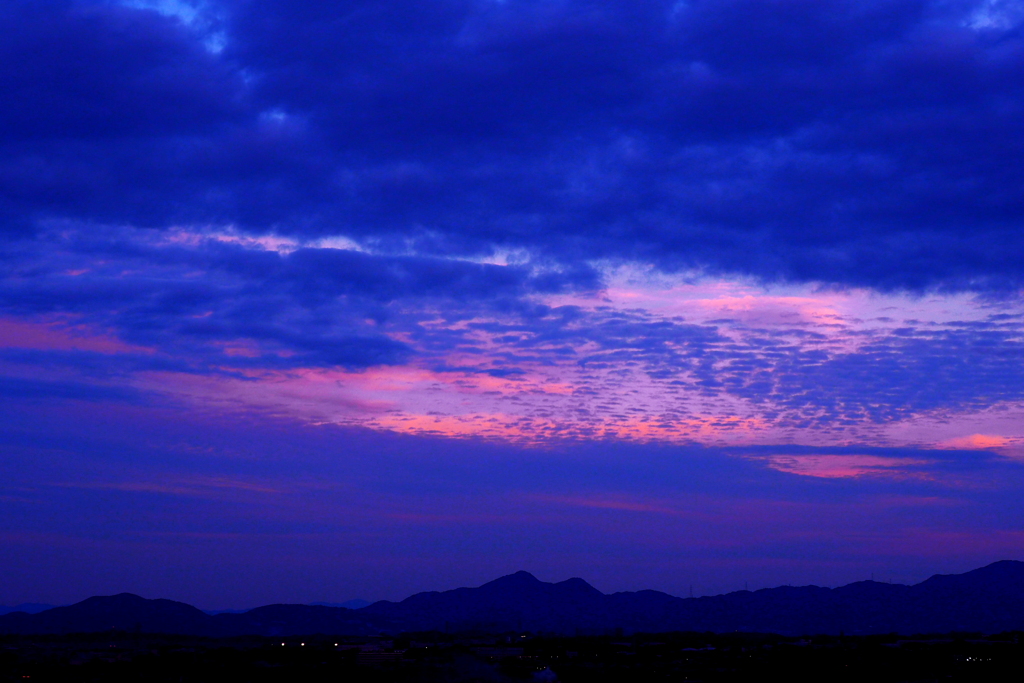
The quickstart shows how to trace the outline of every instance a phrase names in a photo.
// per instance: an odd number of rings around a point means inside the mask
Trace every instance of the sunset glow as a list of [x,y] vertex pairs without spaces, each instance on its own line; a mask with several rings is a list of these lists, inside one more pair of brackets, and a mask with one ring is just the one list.
[[60,601],[125,590],[225,607],[277,601],[344,601],[479,583],[524,568],[550,580],[584,575],[603,589],[736,589],[745,582],[839,584],[883,571],[914,580],[1020,557],[1024,480],[1024,155],[1024,16],[1005,3],[693,0],[355,2],[62,0],[10,3],[0,14],[0,267],[0,536],[10,563],[0,576],[0,603]]

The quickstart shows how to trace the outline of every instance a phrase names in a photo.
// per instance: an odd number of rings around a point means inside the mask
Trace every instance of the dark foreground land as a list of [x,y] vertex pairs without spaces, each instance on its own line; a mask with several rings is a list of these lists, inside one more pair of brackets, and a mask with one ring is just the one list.
[[548,637],[518,634],[494,636],[415,634],[393,638],[329,638],[322,636],[280,639],[257,637],[226,639],[113,633],[55,636],[8,636],[0,638],[0,681],[26,683],[55,681],[250,682],[292,681],[346,683],[480,682],[495,683],[534,682],[593,683],[631,681],[868,681],[872,683],[942,681],[1019,681],[1024,661],[1021,632],[989,636],[954,634],[910,637],[882,636],[791,638],[770,635],[670,633],[627,636]]

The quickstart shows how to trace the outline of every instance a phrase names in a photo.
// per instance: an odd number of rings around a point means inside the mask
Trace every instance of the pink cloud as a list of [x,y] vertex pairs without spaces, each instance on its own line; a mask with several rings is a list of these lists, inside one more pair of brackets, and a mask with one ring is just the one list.
[[89,351],[112,354],[117,353],[150,353],[150,349],[126,344],[117,338],[93,328],[64,319],[28,321],[10,318],[0,318],[0,348],[21,348],[62,351]]
[[158,481],[109,481],[87,482],[61,482],[54,485],[61,487],[69,488],[111,490],[142,493],[153,493],[215,499],[223,499],[226,495],[236,493],[246,494],[275,495],[287,492],[287,488],[280,485],[221,477],[187,477],[170,480],[162,478]]
[[889,458],[871,455],[775,455],[767,457],[768,467],[783,472],[804,476],[824,478],[848,478],[868,475],[885,476],[906,476],[905,466],[927,464],[926,461],[901,458]]
[[959,449],[1000,450],[1020,440],[1006,437],[982,434],[971,434],[971,435],[944,440],[938,444],[946,448]]
[[693,516],[686,511],[660,503],[654,503],[632,500],[620,497],[590,496],[566,496],[537,494],[525,497],[530,500],[574,507],[579,507],[631,512],[652,513],[676,516]]
[[[320,423],[360,424],[381,430],[534,443],[552,439],[614,439],[719,445],[767,444],[793,441],[793,434],[780,426],[771,404],[720,391],[705,390],[684,363],[658,374],[645,365],[643,345],[605,363],[584,367],[578,360],[602,350],[598,341],[580,341],[567,333],[565,343],[540,341],[523,351],[502,340],[504,320],[497,316],[449,324],[473,338],[472,354],[461,347],[447,352],[416,348],[418,337],[408,329],[381,329],[419,351],[408,364],[353,371],[320,368],[231,370],[249,379],[140,371],[131,383],[176,394],[201,404],[250,405]],[[832,352],[852,350],[902,324],[906,315],[917,315],[939,326],[955,320],[977,320],[992,312],[962,296],[918,297],[872,294],[861,290],[827,291],[808,286],[765,287],[737,280],[675,278],[624,269],[610,272],[608,288],[598,296],[537,297],[541,303],[577,305],[589,310],[641,311],[653,322],[685,319],[686,324],[708,325],[725,339],[739,342],[755,325],[796,348]],[[989,449],[1009,455],[1024,436],[1020,421],[995,410],[986,418],[1001,424],[980,424],[978,415],[952,414],[936,415],[935,429],[923,427],[933,416],[918,415],[901,423],[884,425],[866,421],[839,429],[811,426],[800,429],[801,442],[819,446],[859,443]],[[123,353],[148,351],[68,320],[26,321],[0,319],[0,347]],[[815,458],[773,461],[773,469],[807,476],[852,477],[900,469],[881,461]],[[256,343],[240,339],[217,343],[225,359],[257,358],[269,352]],[[245,241],[240,236],[173,235],[168,239]],[[287,249],[286,241],[273,240],[243,246],[272,250]],[[416,323],[426,329],[446,330],[447,323],[440,317]],[[491,376],[483,370],[513,366],[513,376]],[[815,337],[796,337],[794,330],[818,332]],[[713,377],[719,369],[711,366],[703,370]]]

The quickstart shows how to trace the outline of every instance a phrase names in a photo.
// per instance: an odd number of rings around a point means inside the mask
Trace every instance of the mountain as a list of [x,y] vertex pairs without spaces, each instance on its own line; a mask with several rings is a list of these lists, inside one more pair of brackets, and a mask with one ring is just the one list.
[[360,609],[373,603],[359,598],[340,603],[316,602],[310,604],[314,606],[339,607],[350,609]]
[[0,615],[3,615],[15,612],[24,612],[30,614],[35,614],[42,611],[54,608],[56,605],[37,603],[23,603],[12,607],[6,606],[0,606]]
[[358,609],[320,605],[271,605],[237,613],[208,614],[183,603],[166,600],[148,600],[129,594],[90,598],[74,605],[46,610],[36,614],[18,612],[0,616],[0,633],[61,633],[106,631],[111,629],[213,636],[255,635],[276,636],[312,634],[359,635],[431,630],[534,631],[566,634],[622,631],[658,631],[771,632],[790,635],[819,634],[932,633],[956,631],[989,632],[1024,630],[1024,562],[1002,561],[960,575],[937,575],[913,586],[864,581],[833,589],[812,586],[775,588],[685,599],[652,590],[604,594],[578,578],[548,584],[523,571],[497,579],[479,587],[420,593],[399,602],[380,601]]
[[189,634],[202,632],[210,617],[198,609],[184,603],[164,599],[148,600],[129,593],[122,593],[117,595],[92,597],[73,605],[53,608],[34,614],[18,612],[0,616],[0,633],[62,633],[107,631],[112,629],[131,631],[176,633]]
[[607,623],[610,616],[606,610],[607,597],[581,579],[576,578],[557,583],[543,583],[527,572],[521,571],[475,588],[462,588],[449,591],[420,593],[397,603],[381,601],[359,610],[360,613],[380,617],[404,631],[469,629],[490,630],[539,630],[559,632],[572,632],[577,628]]

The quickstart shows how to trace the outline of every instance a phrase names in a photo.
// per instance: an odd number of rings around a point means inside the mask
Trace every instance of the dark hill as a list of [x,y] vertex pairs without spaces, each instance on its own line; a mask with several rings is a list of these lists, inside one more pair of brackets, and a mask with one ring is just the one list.
[[148,600],[129,594],[91,598],[75,605],[47,610],[37,614],[15,613],[0,616],[0,633],[60,633],[120,630],[222,636],[253,634],[270,636],[312,634],[361,635],[423,630],[528,631],[562,633],[623,631],[748,631],[799,635],[808,634],[933,633],[955,631],[992,632],[1024,630],[1024,562],[1003,561],[960,575],[938,575],[912,586],[863,581],[833,589],[811,586],[742,591],[717,596],[685,599],[654,591],[625,592],[605,595],[579,578],[548,584],[523,571],[472,588],[420,593],[399,602],[381,601],[360,609],[309,605],[270,605],[239,614],[208,615],[188,605],[167,600]]
[[128,593],[115,595],[92,597],[73,605],[53,608],[34,614],[18,612],[0,616],[0,631],[10,633],[75,633],[108,631],[113,630],[196,634],[205,632],[205,627],[210,617],[198,609],[184,603],[163,599],[150,600]]
[[571,632],[578,628],[607,624],[612,617],[607,611],[607,597],[581,579],[576,578],[557,583],[541,582],[528,572],[520,571],[475,588],[462,588],[444,592],[429,592],[417,594],[398,603],[380,601],[358,611],[383,618],[402,630],[536,630]]
[[23,603],[12,607],[6,606],[0,606],[0,615],[16,612],[25,612],[31,614],[33,614],[56,607],[57,605],[37,603]]

